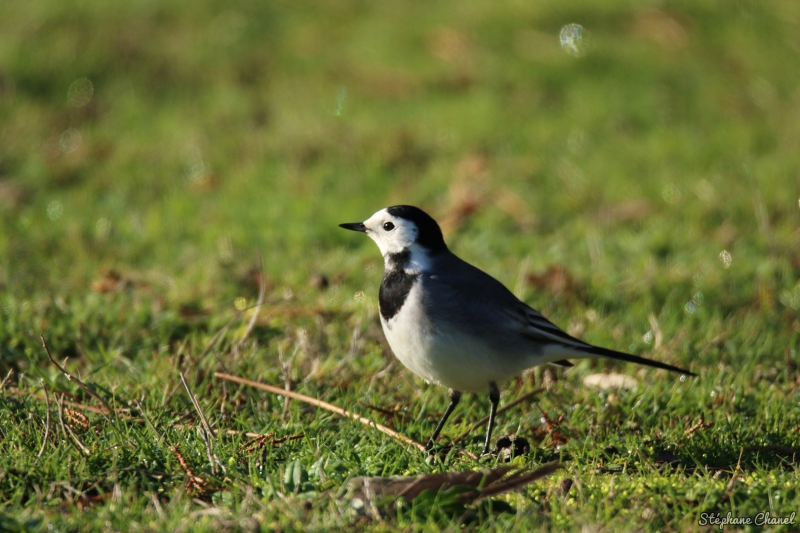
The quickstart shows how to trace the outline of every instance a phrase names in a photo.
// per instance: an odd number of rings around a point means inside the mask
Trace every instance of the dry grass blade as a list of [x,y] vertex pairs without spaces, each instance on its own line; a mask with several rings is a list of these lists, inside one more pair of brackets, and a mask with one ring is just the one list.
[[393,438],[401,443],[414,446],[421,451],[425,451],[424,445],[409,438],[385,426],[378,424],[373,421],[334,405],[299,393],[268,385],[225,373],[216,372],[214,377],[221,379],[234,382],[263,390],[273,394],[282,395],[328,410],[346,418],[350,418],[370,427],[374,428]]
[[[497,410],[496,415],[497,416],[505,412],[532,397],[544,391],[544,388],[539,388],[525,394],[508,404]],[[474,431],[484,425],[489,421],[489,417],[487,416],[477,422],[463,433],[452,440],[452,444],[455,444],[462,440]]]
[[93,391],[84,383],[82,381],[71,374],[65,369],[53,358],[43,335],[44,334],[40,334],[40,338],[49,360],[62,372],[68,380],[75,383],[88,394],[100,402],[106,410],[104,415],[113,413],[113,411],[105,400]]
[[193,393],[183,373],[179,373],[181,381],[186,391],[189,396],[192,403],[199,415],[203,426],[208,434],[213,436],[214,432],[210,425],[207,418],[204,413],[196,397]]
[[[291,365],[285,361],[283,354],[283,350],[282,346],[279,346],[278,353],[278,357],[281,368],[281,372],[284,378],[284,387],[287,391],[291,391]],[[282,421],[286,419],[288,413],[289,403],[289,399],[288,395],[285,399],[281,417]],[[299,346],[295,346],[294,352],[292,356],[292,361],[296,354]]]
[[42,445],[37,455],[37,459],[41,457],[47,444],[49,437],[51,421],[50,405],[49,396],[46,385],[43,383],[43,389],[45,397],[46,406],[46,410],[45,433],[43,439]]
[[253,330],[257,321],[262,304],[263,305],[266,292],[266,282],[264,273],[263,258],[260,252],[258,255],[260,271],[259,272],[259,294],[257,302],[255,306],[255,310],[244,333],[233,349],[234,354],[238,354],[241,347],[249,337]]
[[7,374],[6,376],[0,384],[0,392],[4,391],[7,384],[10,380],[13,374],[13,369],[10,369]]
[[[104,410],[97,407],[68,400],[63,400],[63,405],[99,414],[103,414]],[[137,423],[146,423],[149,421],[145,418],[135,418],[130,415],[128,409],[116,409],[115,416],[122,418],[130,422]],[[222,433],[229,435],[242,435],[251,438],[260,437],[260,433],[249,432],[245,432],[229,429],[227,430],[212,430],[215,435]],[[26,396],[36,400],[48,402],[48,399],[44,395],[36,394],[25,391],[16,390],[12,390],[7,391],[8,394],[22,396]],[[179,429],[185,429],[192,426],[181,424],[173,424],[172,427]]]
[[[66,406],[98,414],[105,414],[105,409],[103,408],[64,399],[63,403]],[[47,401],[45,395],[33,393],[27,391],[11,389],[5,392],[11,395],[20,396],[24,396],[41,401]],[[126,408],[119,408],[113,411],[114,416],[128,420],[137,421],[130,414],[130,410]],[[53,391],[54,394],[62,391]]]
[[741,459],[744,451],[744,447],[740,447],[740,451],[736,466],[734,471],[726,487],[726,493],[729,498],[732,494],[733,488],[735,487],[738,476],[740,471],[741,463]]
[[216,455],[212,451],[210,439],[210,435],[213,436],[213,433],[209,434],[204,428],[199,428],[200,434],[204,442],[211,471],[212,475],[217,473],[217,464],[225,473],[224,468]]
[[214,431],[211,427],[205,414],[196,397],[192,391],[183,373],[179,373],[181,381],[188,394],[195,409],[198,413],[203,427],[200,429],[202,437],[204,441],[209,462],[211,468],[212,474],[216,474],[218,459],[215,462],[216,456],[212,453],[211,441],[215,435]]

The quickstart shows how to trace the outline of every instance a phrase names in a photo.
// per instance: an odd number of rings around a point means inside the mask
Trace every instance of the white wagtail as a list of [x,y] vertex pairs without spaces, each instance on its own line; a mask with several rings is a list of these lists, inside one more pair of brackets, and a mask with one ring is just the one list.
[[450,403],[425,448],[430,450],[448,418],[458,403],[463,392],[482,392],[488,389],[491,407],[483,454],[488,452],[500,395],[498,384],[520,374],[523,370],[546,363],[569,367],[571,358],[605,358],[637,363],[693,376],[691,372],[663,363],[591,345],[568,335],[538,312],[522,302],[497,280],[450,252],[436,221],[420,209],[412,206],[399,205],[380,210],[363,223],[339,224],[342,228],[365,233],[375,241],[384,257],[385,271],[379,293],[380,318],[384,333],[394,354],[409,369],[423,379],[449,388]]

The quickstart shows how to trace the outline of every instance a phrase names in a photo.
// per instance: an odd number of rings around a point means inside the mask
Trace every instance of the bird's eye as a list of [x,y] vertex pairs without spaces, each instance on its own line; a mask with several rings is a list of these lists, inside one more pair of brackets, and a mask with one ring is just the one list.
[[384,222],[383,229],[386,231],[390,231],[394,229],[395,227],[393,223],[391,222],[386,222],[385,224]]

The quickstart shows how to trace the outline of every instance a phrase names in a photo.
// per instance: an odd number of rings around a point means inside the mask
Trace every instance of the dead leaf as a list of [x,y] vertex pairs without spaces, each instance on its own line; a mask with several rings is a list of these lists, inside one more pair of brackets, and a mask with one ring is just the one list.
[[623,223],[627,223],[644,219],[651,214],[653,210],[651,205],[646,201],[641,199],[637,199],[625,203],[604,207],[598,211],[597,217],[601,225],[606,226],[611,226]]
[[573,295],[580,296],[582,289],[579,284],[563,265],[558,264],[548,266],[544,272],[538,273],[531,273],[526,276],[526,281],[537,289],[547,291],[554,295]]
[[465,35],[452,28],[443,27],[433,30],[428,37],[427,47],[430,53],[436,57],[445,61],[450,62],[467,59],[471,55],[472,47]]
[[[463,492],[460,497],[464,503],[474,502],[519,488],[551,474],[561,467],[559,462],[553,462],[527,473],[512,473],[509,477],[504,477],[513,471],[515,467],[505,466],[482,472],[471,471],[463,472],[451,472],[413,476],[373,477],[361,476],[352,479],[341,488],[339,499],[350,503],[351,507],[361,514],[370,514],[377,518],[381,511],[391,513],[392,507],[386,504],[386,498],[393,500],[401,498],[411,502],[425,491],[443,492],[455,487],[470,487],[476,490]],[[383,506],[379,511],[378,505]]]
[[636,389],[638,386],[638,382],[636,379],[629,376],[613,373],[599,373],[586,376],[583,381],[584,385],[596,387],[604,390],[621,388],[626,389]]
[[91,291],[99,293],[106,293],[114,290],[126,283],[125,280],[119,272],[111,269],[107,270],[100,271],[100,278],[91,282]]
[[524,230],[528,230],[536,224],[536,218],[526,201],[518,194],[510,188],[502,187],[495,192],[492,199],[495,205],[511,216],[520,228]]
[[641,10],[636,16],[633,25],[633,33],[637,36],[655,43],[667,50],[676,50],[684,48],[688,44],[689,38],[688,28],[691,22],[687,17],[655,9]]
[[0,182],[0,205],[6,209],[11,210],[22,206],[23,202],[30,196],[30,192],[27,188],[16,182],[6,179],[2,179]]

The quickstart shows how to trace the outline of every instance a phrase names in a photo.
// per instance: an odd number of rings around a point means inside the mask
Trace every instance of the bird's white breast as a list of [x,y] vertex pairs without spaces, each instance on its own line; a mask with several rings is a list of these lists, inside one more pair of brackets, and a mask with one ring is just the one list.
[[383,331],[394,354],[406,367],[424,380],[463,392],[487,392],[491,382],[501,383],[518,374],[525,368],[524,363],[509,365],[507,357],[497,357],[492,347],[451,324],[435,323],[424,311],[422,296],[422,278],[417,278],[401,309],[388,321],[381,316]]

